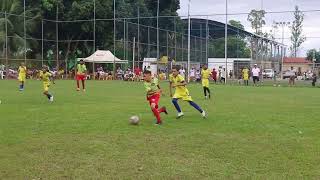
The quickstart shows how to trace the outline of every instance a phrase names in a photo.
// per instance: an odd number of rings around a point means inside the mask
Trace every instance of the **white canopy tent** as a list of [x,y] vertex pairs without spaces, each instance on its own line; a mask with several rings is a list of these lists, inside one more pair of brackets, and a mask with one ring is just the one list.
[[104,63],[111,64],[115,62],[117,64],[121,64],[128,63],[128,60],[122,60],[116,57],[108,50],[97,50],[95,53],[90,56],[86,58],[78,58],[78,62],[79,61],[82,59],[85,61],[83,62],[91,63],[95,63],[99,64],[100,63]]

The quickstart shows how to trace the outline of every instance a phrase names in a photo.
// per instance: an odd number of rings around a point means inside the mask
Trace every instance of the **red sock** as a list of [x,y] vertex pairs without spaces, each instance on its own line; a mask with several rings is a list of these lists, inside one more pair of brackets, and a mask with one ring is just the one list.
[[81,88],[78,86],[80,86],[79,81],[77,81],[77,88]]
[[158,110],[159,109],[154,108],[153,110],[152,108],[153,113],[157,120],[157,123],[161,123],[161,119],[160,114]]
[[163,107],[159,109],[159,113],[163,113],[165,109],[164,107]]
[[85,89],[85,81],[83,79],[82,82],[83,89]]

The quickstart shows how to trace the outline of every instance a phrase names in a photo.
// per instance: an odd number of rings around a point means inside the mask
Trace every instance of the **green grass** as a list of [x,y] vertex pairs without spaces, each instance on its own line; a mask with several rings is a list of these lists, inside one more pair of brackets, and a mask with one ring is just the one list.
[[[168,96],[162,98],[160,104],[167,106],[170,114],[163,117],[166,123],[160,127],[153,126],[154,119],[146,101],[142,83],[88,81],[87,93],[75,92],[74,81],[58,81],[51,89],[55,97],[55,102],[50,104],[42,94],[42,84],[38,81],[28,81],[24,92],[18,92],[17,81],[0,81],[0,135],[0,179],[320,179],[320,173],[320,94],[318,88],[291,88],[223,86],[211,86],[215,99],[208,101],[203,99],[200,85],[193,84],[188,87],[194,100],[210,113],[208,119],[203,120],[199,114],[186,103],[180,102],[186,116],[180,120],[175,119],[175,111]],[[138,126],[128,125],[128,118],[132,115],[139,115],[142,123]],[[169,86],[164,82],[163,87]]]

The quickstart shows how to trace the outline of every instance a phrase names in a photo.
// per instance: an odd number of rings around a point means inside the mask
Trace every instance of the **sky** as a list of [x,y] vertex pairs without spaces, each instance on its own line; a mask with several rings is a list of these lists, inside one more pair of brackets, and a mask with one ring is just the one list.
[[[303,32],[307,39],[302,45],[299,51],[299,57],[305,57],[307,50],[315,48],[320,50],[320,25],[319,21],[320,17],[320,0],[228,0],[228,14],[245,13],[249,13],[253,9],[259,10],[262,8],[267,12],[293,11],[296,5],[298,5],[300,10],[304,11],[313,10],[319,10],[316,12],[304,12],[305,16],[303,26]],[[225,22],[225,15],[212,15],[215,14],[224,14],[226,9],[225,0],[191,0],[190,15],[211,15],[208,19]],[[288,12],[284,13],[268,13],[265,18],[266,24],[262,31],[269,32],[272,28],[273,22],[282,22],[280,21],[291,22],[294,20],[293,12]],[[252,32],[251,24],[247,20],[247,14],[233,15],[228,16],[228,19],[238,20],[244,25],[246,30]],[[187,16],[188,12],[188,0],[180,0],[181,9],[177,12],[182,16]],[[284,27],[284,44],[290,46],[290,40],[291,32],[289,27]],[[275,29],[275,36],[280,43],[282,40],[282,28]],[[206,19],[206,16],[201,17]]]

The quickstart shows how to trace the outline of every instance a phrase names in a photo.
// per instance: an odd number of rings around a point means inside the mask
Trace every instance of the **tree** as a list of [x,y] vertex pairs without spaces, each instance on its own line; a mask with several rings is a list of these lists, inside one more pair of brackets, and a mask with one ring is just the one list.
[[297,57],[297,54],[299,49],[303,43],[304,41],[305,43],[306,38],[303,34],[303,28],[304,14],[300,11],[298,6],[295,6],[294,19],[293,24],[291,28],[291,42],[292,44],[290,48],[292,56],[295,57]]
[[250,23],[251,22],[252,29],[254,30],[256,34],[261,35],[262,35],[262,28],[266,23],[264,19],[265,17],[265,13],[267,13],[263,10],[251,10],[250,14],[249,14],[247,19]]
[[230,19],[229,24],[239,29],[244,30],[244,26],[242,25],[240,21],[232,20],[231,21]]
[[318,50],[314,49],[310,49],[309,51],[308,49],[307,55],[307,59],[311,61],[313,61],[314,57],[316,59],[316,63],[320,63],[320,49]]

